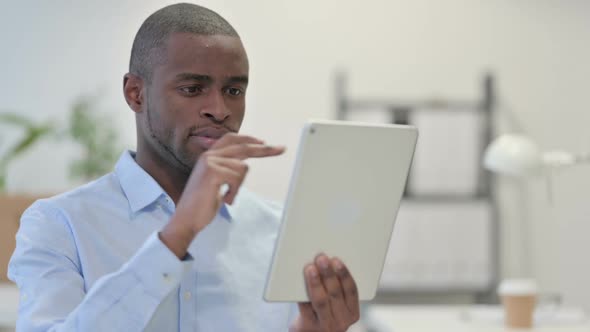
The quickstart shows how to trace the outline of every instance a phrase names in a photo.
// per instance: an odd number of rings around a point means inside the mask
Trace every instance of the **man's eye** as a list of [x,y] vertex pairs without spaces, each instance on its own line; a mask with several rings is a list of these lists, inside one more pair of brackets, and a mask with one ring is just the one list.
[[241,89],[237,88],[227,88],[225,92],[232,96],[239,96],[243,94],[243,91]]
[[201,87],[197,86],[184,86],[186,87],[181,87],[179,90],[184,93],[187,94],[197,94],[202,92],[203,91]]

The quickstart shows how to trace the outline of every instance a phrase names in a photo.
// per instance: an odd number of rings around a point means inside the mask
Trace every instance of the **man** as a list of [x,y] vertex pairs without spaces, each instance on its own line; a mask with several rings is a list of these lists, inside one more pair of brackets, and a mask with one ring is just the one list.
[[359,302],[354,281],[341,261],[320,254],[303,270],[311,302],[293,305],[265,303],[262,299],[263,288],[279,224],[280,210],[273,204],[240,187],[247,171],[245,159],[280,155],[284,148],[266,144],[257,138],[237,134],[243,119],[248,78],[248,60],[238,34],[221,16],[205,8],[189,4],[177,4],[158,10],[143,22],[133,43],[129,72],[124,76],[123,89],[127,103],[136,115],[138,151],[124,153],[111,173],[85,186],[50,199],[38,201],[24,213],[17,237],[17,246],[9,266],[9,277],[18,284],[21,296],[17,329],[23,331],[283,331],[344,331],[359,318]]

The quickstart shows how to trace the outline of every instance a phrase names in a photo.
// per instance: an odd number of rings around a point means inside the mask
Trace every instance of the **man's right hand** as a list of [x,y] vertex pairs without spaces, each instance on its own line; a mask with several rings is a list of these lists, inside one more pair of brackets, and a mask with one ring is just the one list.
[[[169,222],[160,233],[161,240],[180,258],[184,257],[190,244],[196,235],[212,221],[216,215],[223,202],[232,204],[247,173],[248,169],[245,159],[252,158],[260,158],[280,155],[285,151],[284,147],[266,145],[260,140],[253,137],[229,133],[220,138],[209,150],[201,154],[192,172],[176,207],[176,212]],[[229,189],[225,195],[221,197],[219,190],[225,184],[229,185]]]

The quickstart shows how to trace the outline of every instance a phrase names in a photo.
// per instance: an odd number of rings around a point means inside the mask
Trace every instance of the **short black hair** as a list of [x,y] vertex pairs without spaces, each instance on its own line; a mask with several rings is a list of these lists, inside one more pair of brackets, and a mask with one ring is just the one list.
[[168,37],[173,33],[192,33],[200,35],[225,35],[239,38],[238,32],[222,17],[214,11],[198,5],[186,3],[178,3],[161,8],[149,16],[142,24],[135,37],[132,48],[129,69],[130,73],[137,75],[150,83],[154,66],[163,61],[164,49],[164,45]]

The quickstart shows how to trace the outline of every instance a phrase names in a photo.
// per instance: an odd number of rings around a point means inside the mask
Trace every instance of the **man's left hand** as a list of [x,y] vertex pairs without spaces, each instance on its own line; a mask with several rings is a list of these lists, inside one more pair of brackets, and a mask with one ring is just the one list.
[[290,329],[291,332],[343,332],[360,319],[360,314],[358,293],[355,281],[342,261],[337,258],[331,259],[323,254],[319,254],[313,263],[306,266],[304,271],[310,302],[298,303],[300,314],[294,322]]

